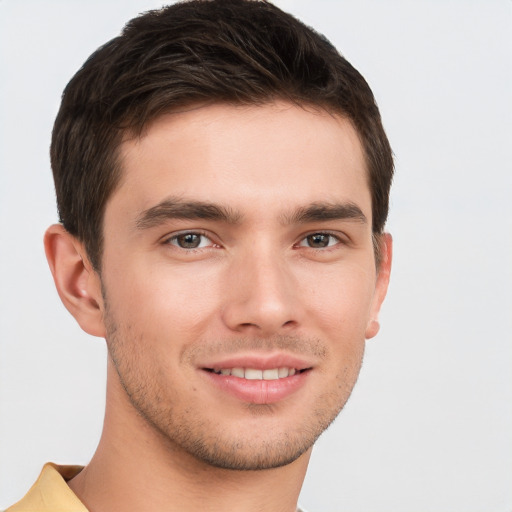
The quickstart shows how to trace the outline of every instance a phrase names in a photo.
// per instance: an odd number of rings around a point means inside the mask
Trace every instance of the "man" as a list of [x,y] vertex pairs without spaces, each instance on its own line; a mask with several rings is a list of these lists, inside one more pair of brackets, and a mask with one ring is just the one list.
[[372,93],[363,78],[325,39],[270,4],[253,0],[188,1],[132,19],[121,34],[94,53],[67,86],[54,127],[51,154],[61,224],[50,226],[45,237],[46,254],[62,302],[87,333],[105,338],[108,346],[107,401],[103,434],[96,452],[87,467],[47,465],[27,496],[8,511],[127,511],[258,510],[292,512],[295,508],[314,442],[341,411],[358,377],[366,340],[378,333],[378,312],[386,293],[391,263],[391,237],[384,232],[393,167],[391,152]]

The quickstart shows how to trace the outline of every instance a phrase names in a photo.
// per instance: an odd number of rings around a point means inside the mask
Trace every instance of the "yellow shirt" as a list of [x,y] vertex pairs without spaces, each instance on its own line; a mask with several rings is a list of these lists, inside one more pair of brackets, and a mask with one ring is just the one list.
[[[89,512],[84,505],[71,490],[66,482],[74,477],[83,469],[82,466],[61,466],[51,463],[47,463],[43,468],[38,479],[25,496],[24,498],[6,510],[5,512]],[[297,512],[303,511],[298,507]]]
[[43,468],[39,477],[24,498],[6,510],[5,512],[88,512],[86,508],[69,487],[66,482],[75,476],[83,468],[80,466],[61,466],[51,463],[47,463]]

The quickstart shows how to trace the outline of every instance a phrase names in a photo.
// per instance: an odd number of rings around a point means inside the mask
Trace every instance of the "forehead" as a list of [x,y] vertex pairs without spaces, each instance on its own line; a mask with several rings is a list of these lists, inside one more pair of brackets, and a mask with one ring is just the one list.
[[355,201],[369,213],[371,206],[365,161],[360,140],[350,121],[322,110],[277,102],[260,106],[210,105],[165,115],[155,120],[141,137],[124,141],[121,146],[122,179],[110,202],[115,203],[124,198],[125,208],[141,211],[150,207],[169,195],[230,205],[238,210],[246,210],[257,206],[265,211],[279,207],[283,209],[317,201]]

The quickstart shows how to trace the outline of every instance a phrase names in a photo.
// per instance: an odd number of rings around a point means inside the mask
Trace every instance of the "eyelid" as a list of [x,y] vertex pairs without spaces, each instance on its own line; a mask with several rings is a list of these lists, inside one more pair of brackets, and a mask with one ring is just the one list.
[[[162,239],[162,243],[165,245],[170,245],[178,249],[186,251],[190,251],[202,249],[206,249],[213,246],[219,246],[221,245],[214,241],[212,234],[200,229],[185,229],[165,235]],[[190,234],[197,235],[207,239],[210,243],[206,246],[194,248],[183,248],[172,242],[177,240],[181,236],[187,235]]]
[[[315,250],[324,250],[332,248],[339,244],[344,245],[348,244],[350,241],[349,237],[343,233],[326,229],[319,229],[310,231],[302,235],[294,245],[300,247],[304,247]],[[326,235],[336,239],[338,243],[326,246],[327,247],[319,248],[310,247],[306,245],[302,245],[303,241],[304,243],[308,237],[316,234],[321,235]]]

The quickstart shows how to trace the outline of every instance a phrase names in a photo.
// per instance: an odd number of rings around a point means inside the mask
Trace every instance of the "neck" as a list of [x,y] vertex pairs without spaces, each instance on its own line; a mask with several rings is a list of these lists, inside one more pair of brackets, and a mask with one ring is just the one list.
[[278,468],[253,471],[227,470],[211,466],[186,452],[166,438],[137,413],[130,404],[113,370],[109,366],[107,393],[107,404],[103,433],[97,450],[90,463],[68,484],[90,512],[111,512],[118,509],[127,512],[140,512],[149,510],[156,512],[224,510],[222,512],[259,512],[263,511],[282,512],[294,512],[309,460],[310,450],[288,465]]

